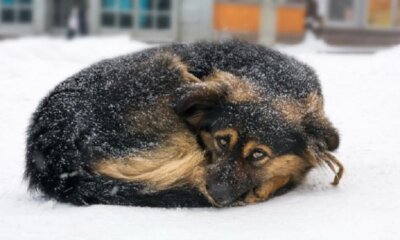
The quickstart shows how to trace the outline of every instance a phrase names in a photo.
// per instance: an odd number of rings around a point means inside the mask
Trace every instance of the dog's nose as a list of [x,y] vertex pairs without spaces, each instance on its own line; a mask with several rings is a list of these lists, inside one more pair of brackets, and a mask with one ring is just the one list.
[[232,191],[231,187],[226,184],[213,184],[206,187],[209,193],[216,203],[217,203],[223,206],[227,205],[233,202],[235,199],[234,195]]

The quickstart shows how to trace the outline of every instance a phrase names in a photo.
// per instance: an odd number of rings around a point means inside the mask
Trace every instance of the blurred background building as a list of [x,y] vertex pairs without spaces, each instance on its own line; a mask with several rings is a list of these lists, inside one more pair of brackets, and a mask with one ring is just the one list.
[[[91,35],[129,34],[135,39],[152,42],[189,41],[203,39],[240,38],[259,43],[265,34],[270,34],[275,41],[280,42],[295,43],[301,41],[308,29],[329,43],[343,45],[387,45],[400,43],[400,0],[0,0],[0,38],[42,34],[59,35],[65,35],[68,28],[75,28],[78,34]],[[269,27],[271,31],[262,31]]]

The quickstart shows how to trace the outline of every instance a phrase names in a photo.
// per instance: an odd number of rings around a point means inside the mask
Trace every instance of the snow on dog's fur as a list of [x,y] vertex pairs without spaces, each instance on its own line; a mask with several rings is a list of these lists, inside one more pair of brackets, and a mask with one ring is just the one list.
[[112,204],[169,207],[227,206],[259,202],[299,184],[310,169],[325,162],[335,173],[334,185],[338,183],[343,173],[343,167],[330,152],[339,146],[339,135],[324,114],[323,103],[319,81],[313,71],[303,64],[278,52],[260,46],[234,41],[219,43],[205,42],[190,44],[175,44],[103,61],[90,67],[71,77],[55,88],[40,104],[33,116],[28,133],[26,161],[26,173],[31,189],[38,189],[50,198],[79,205],[94,204]]

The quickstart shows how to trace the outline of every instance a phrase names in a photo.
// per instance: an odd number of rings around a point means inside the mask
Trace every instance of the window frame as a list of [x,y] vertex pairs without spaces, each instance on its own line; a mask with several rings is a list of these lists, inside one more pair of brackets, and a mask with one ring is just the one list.
[[[10,6],[6,6],[4,5],[2,0],[0,0],[0,25],[5,26],[30,26],[34,24],[34,1],[36,0],[30,0],[32,1],[28,4],[23,4],[18,1],[20,0],[14,0],[14,3]],[[5,9],[9,9],[13,11],[14,11],[14,17],[13,21],[9,22],[4,22],[3,19],[3,10]],[[21,10],[29,10],[31,15],[31,16],[29,21],[25,22],[20,21],[20,18]]]
[[393,27],[398,30],[400,30],[400,0],[397,0],[396,5],[395,9],[394,7],[394,12],[393,19],[394,25]]
[[[103,28],[111,30],[121,30],[119,31],[129,30],[133,27],[136,20],[134,15],[135,1],[136,0],[131,0],[133,5],[131,6],[133,6],[131,10],[126,11],[119,9],[120,0],[115,0],[115,5],[113,9],[107,9],[103,8],[102,3],[102,1],[98,1],[100,2],[100,14],[99,19],[100,23],[99,23],[101,28]],[[121,27],[121,16],[128,13],[131,17],[131,20],[133,20],[133,22],[130,27]],[[104,25],[103,22],[103,14],[112,14],[115,19],[114,22],[112,26]]]
[[330,0],[326,5],[326,14],[327,24],[331,27],[349,28],[353,28],[358,26],[359,24],[359,15],[362,8],[360,1],[356,0],[352,0],[354,4],[354,19],[351,21],[343,21],[335,19],[332,19],[330,15],[330,5],[334,0]]
[[[368,30],[375,30],[384,32],[387,31],[399,31],[400,29],[400,23],[396,27],[396,18],[398,14],[400,14],[399,8],[400,2],[400,0],[391,0],[391,25],[388,27],[383,27],[371,25],[368,22],[368,10],[369,2],[372,0],[369,0],[365,1],[365,2],[363,18],[363,27]],[[398,7],[393,7],[393,6],[397,6]]]
[[[178,4],[177,0],[170,0],[170,6],[169,10],[158,10],[155,6],[151,9],[142,11],[139,6],[141,0],[133,0],[133,8],[131,12],[131,15],[133,19],[133,23],[131,27],[127,28],[120,27],[120,21],[121,11],[118,7],[119,1],[117,0],[116,7],[112,11],[108,11],[103,8],[101,1],[99,1],[100,3],[99,23],[101,31],[104,33],[118,33],[129,32],[135,37],[145,40],[150,40],[150,41],[155,39],[163,41],[170,41],[176,39],[177,33]],[[103,13],[108,13],[106,12],[112,13],[117,18],[113,26],[107,26],[103,25],[102,19]],[[140,25],[140,19],[143,14],[149,14],[153,22],[151,28],[142,28]],[[161,16],[169,16],[169,27],[164,29],[157,28],[157,18]],[[156,7],[159,0],[153,0]]]
[[[137,20],[136,22],[135,20],[135,29],[143,30],[148,31],[152,31],[150,30],[157,31],[168,30],[172,27],[171,22],[172,17],[173,13],[173,8],[174,2],[173,0],[169,0],[170,2],[170,9],[168,10],[158,10],[157,7],[153,7],[152,9],[148,10],[144,10],[144,11],[139,8],[138,7],[134,9],[135,11],[135,16]],[[169,28],[161,29],[162,28],[157,28],[157,18],[161,16],[165,16],[169,17],[170,21]],[[151,18],[153,23],[151,28],[142,28],[140,25],[140,17],[143,15],[149,15]],[[154,6],[157,6],[160,0],[153,0],[154,2]],[[139,3],[140,0],[135,0],[135,3]]]

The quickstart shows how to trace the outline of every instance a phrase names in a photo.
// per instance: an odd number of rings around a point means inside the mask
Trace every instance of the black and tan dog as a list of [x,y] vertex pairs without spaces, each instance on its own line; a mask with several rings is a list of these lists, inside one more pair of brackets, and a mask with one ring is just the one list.
[[264,201],[274,194],[299,184],[309,170],[319,164],[325,163],[336,173],[333,184],[338,184],[343,172],[343,167],[330,152],[336,149],[339,143],[338,134],[324,114],[320,84],[314,72],[307,66],[278,52],[259,46],[236,41],[217,43],[174,44],[100,62],[71,77],[59,85],[43,100],[32,118],[28,133],[26,161],[26,175],[31,189],[38,189],[50,198],[78,205],[97,204],[113,204],[169,207],[229,206]]

